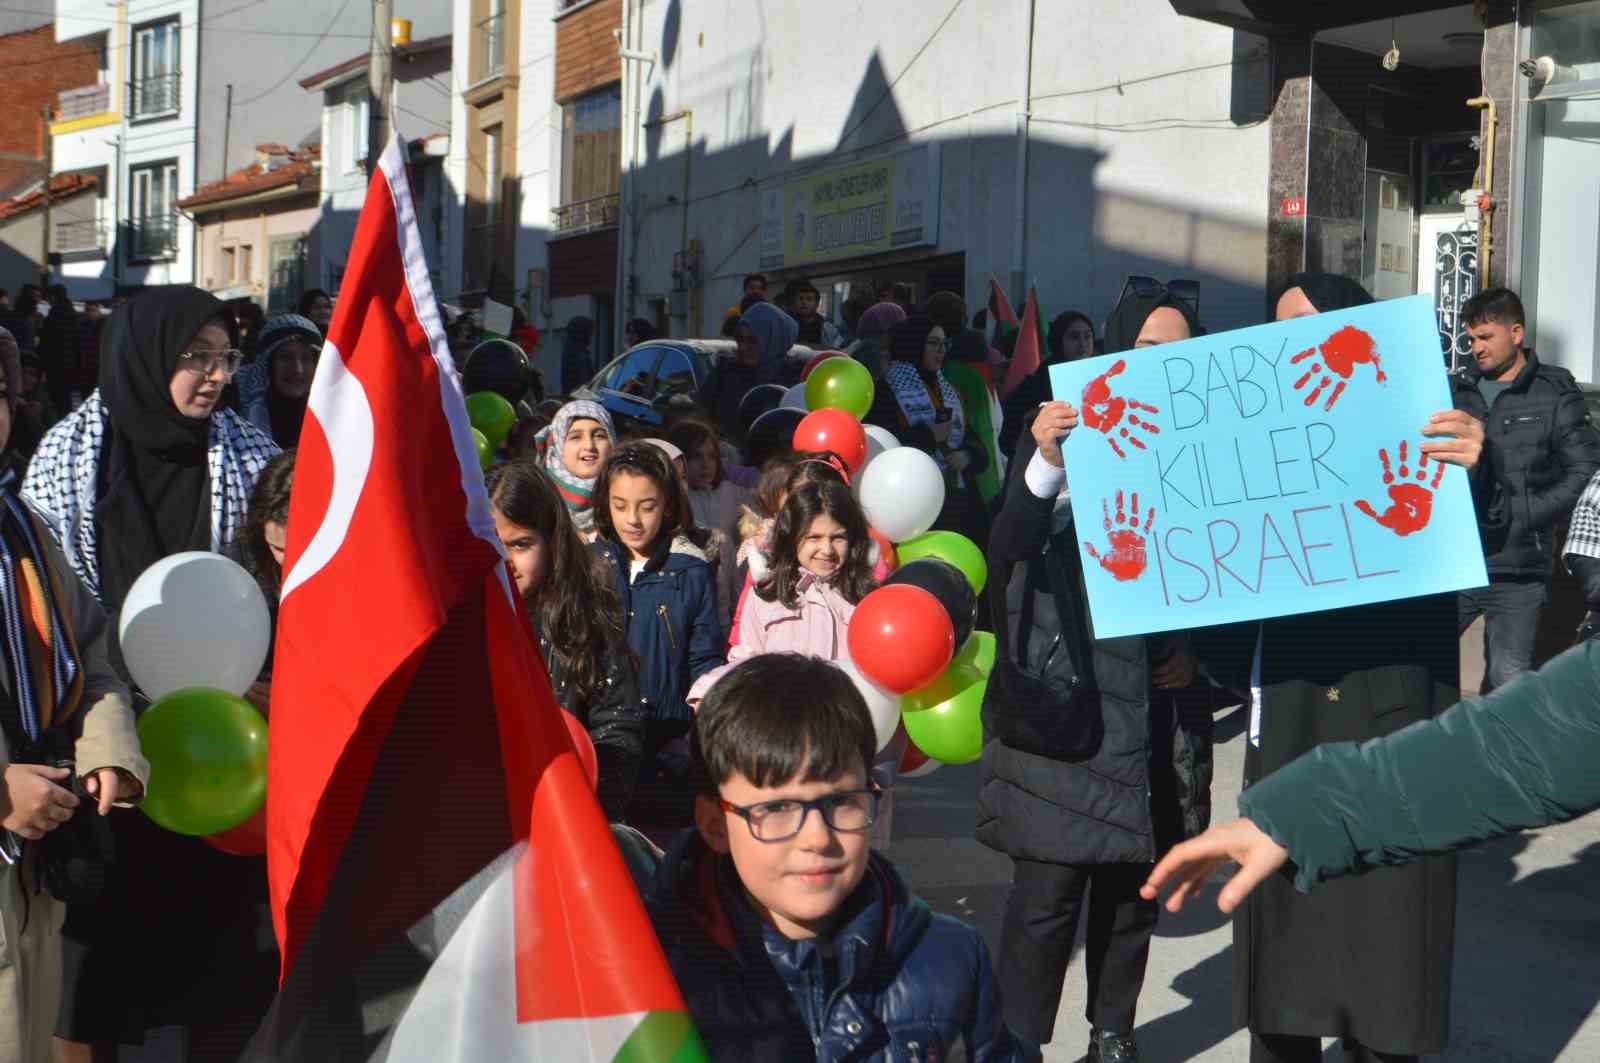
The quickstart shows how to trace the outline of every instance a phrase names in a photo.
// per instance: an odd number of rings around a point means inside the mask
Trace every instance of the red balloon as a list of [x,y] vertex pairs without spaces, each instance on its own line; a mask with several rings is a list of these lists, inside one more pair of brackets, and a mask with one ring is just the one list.
[[925,686],[941,675],[955,652],[954,629],[947,611],[932,593],[906,583],[879,587],[862,600],[849,622],[847,638],[850,657],[862,673],[876,685],[901,695]]
[[869,536],[877,546],[879,552],[878,563],[874,567],[874,578],[879,581],[895,570],[899,564],[894,544],[886,536],[869,526],[868,531]]
[[795,428],[792,449],[803,452],[833,452],[843,460],[853,476],[865,465],[867,457],[867,437],[862,424],[848,412],[830,407],[810,412]]
[[806,362],[802,370],[801,381],[805,381],[817,365],[828,359],[838,357],[846,357],[845,352],[834,350],[827,350],[816,354]]
[[[898,774],[904,774],[914,771],[929,762],[930,758],[924,753],[911,741],[907,734],[904,748],[898,768]],[[899,734],[905,734],[903,721],[899,726]]]
[[266,833],[265,826],[266,810],[264,806],[243,823],[229,830],[202,838],[206,843],[229,855],[256,856],[263,854],[266,849]]

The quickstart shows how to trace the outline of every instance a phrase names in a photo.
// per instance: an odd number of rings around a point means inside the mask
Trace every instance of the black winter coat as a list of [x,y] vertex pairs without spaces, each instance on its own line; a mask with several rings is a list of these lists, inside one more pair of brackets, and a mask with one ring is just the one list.
[[[1296,892],[1287,876],[1270,877],[1235,913],[1235,1022],[1263,1033],[1352,1037],[1374,1050],[1403,1056],[1442,1052],[1447,1038],[1456,899],[1456,857],[1444,856],[1329,884],[1308,896]],[[1437,595],[1211,629],[1195,641],[1210,671],[1231,686],[1248,687],[1259,632],[1262,694],[1259,744],[1246,742],[1245,783],[1250,786],[1324,743],[1377,738],[1436,715],[1456,700],[1459,666],[1454,595]]]
[[1485,529],[1485,555],[1490,576],[1546,579],[1551,573],[1553,528],[1568,516],[1592,475],[1600,468],[1600,437],[1588,420],[1582,394],[1568,370],[1542,364],[1532,350],[1527,352],[1527,363],[1490,409],[1478,387],[1480,376],[1474,369],[1451,374],[1452,403],[1485,423],[1484,475],[1475,476],[1475,492],[1496,491],[1506,512],[1503,527]]
[[1020,1050],[1002,1022],[998,986],[984,941],[974,929],[949,916],[933,913],[909,890],[891,864],[874,852],[865,878],[840,913],[840,927],[829,938],[793,942],[762,922],[745,899],[730,860],[711,853],[695,831],[685,833],[660,865],[647,905],[673,973],[712,1061],[893,1063],[958,1059],[978,1063],[1021,1063]]
[[[1062,864],[1148,863],[1170,844],[1203,831],[1209,822],[1214,689],[1201,679],[1182,692],[1154,691],[1150,683],[1151,649],[1165,638],[1130,637],[1094,641],[1089,671],[1098,688],[1104,733],[1096,749],[1082,760],[1066,761],[1025,753],[994,739],[985,743],[977,839],[985,845],[1019,859]],[[991,531],[989,562],[991,579],[1009,578],[1007,604],[1011,651],[1026,668],[1063,670],[1063,679],[1071,678],[1072,654],[1058,649],[1062,610],[1072,610],[1081,631],[1089,628],[1079,549],[1071,525],[1052,535],[1053,499],[1037,499],[1026,485],[1024,471],[1036,450],[1029,428],[1022,430],[1003,506]],[[1073,586],[1057,596],[1050,586],[1043,554],[1047,546],[1058,551]]]
[[621,821],[638,781],[650,707],[640,695],[633,659],[626,644],[619,639],[606,652],[604,689],[589,699],[580,698],[572,686],[570,671],[553,654],[549,637],[539,631],[538,645],[549,674],[556,701],[584,725],[594,746],[598,768],[597,795],[609,822]]

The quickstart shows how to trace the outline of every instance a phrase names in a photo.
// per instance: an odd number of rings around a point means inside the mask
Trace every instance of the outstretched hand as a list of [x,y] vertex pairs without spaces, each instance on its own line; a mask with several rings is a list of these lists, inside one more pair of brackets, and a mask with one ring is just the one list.
[[1288,853],[1248,819],[1240,818],[1228,824],[1212,827],[1197,837],[1176,846],[1155,866],[1140,892],[1146,900],[1155,900],[1166,886],[1173,886],[1165,907],[1175,913],[1203,887],[1214,872],[1228,862],[1238,863],[1239,869],[1225,884],[1218,897],[1218,909],[1229,914],[1266,878],[1280,869],[1287,862]]

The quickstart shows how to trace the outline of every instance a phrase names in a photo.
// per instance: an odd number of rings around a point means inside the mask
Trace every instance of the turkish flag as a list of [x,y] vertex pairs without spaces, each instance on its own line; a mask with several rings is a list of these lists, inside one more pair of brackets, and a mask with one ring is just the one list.
[[[458,967],[430,971],[390,1029],[390,1059],[609,1059],[643,1035],[698,1045],[630,875],[597,803],[577,745],[588,739],[557,706],[499,549],[463,399],[427,272],[400,140],[395,140],[373,175],[311,395],[294,476],[271,708],[267,830],[272,912],[283,959],[281,991],[248,1059],[351,1058],[371,1003],[355,997],[351,973],[399,942],[452,894],[469,912],[434,958]],[[498,978],[461,977],[461,965],[501,972]],[[484,885],[461,900],[463,885]]]

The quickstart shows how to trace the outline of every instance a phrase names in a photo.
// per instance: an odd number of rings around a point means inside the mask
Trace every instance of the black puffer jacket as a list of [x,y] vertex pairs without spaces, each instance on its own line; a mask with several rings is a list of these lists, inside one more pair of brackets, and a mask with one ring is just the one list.
[[[1164,639],[1133,637],[1094,641],[1090,669],[1099,690],[1104,733],[1096,749],[1082,760],[1066,761],[1025,753],[992,739],[984,746],[978,841],[1016,858],[1062,864],[1140,863],[1153,861],[1166,846],[1204,830],[1210,819],[1212,716],[1217,691],[1202,679],[1182,692],[1154,691],[1150,684],[1150,650]],[[1053,499],[1039,499],[1028,489],[1024,473],[1036,450],[1029,421],[1020,438],[1003,508],[992,529],[989,556],[991,578],[1002,578],[1019,562],[1007,590],[1012,651],[1026,668],[1067,669],[1062,679],[1070,679],[1071,653],[1048,651],[1061,629],[1060,610],[1071,609],[1086,632],[1088,617],[1079,551],[1071,526],[1052,536]],[[1043,556],[1046,543],[1062,557],[1071,583],[1069,602],[1052,593]]]
[[890,1063],[960,1059],[974,1063],[1010,1063],[1024,1058],[1002,1021],[998,987],[984,941],[974,929],[949,916],[931,912],[884,859],[873,852],[866,875],[839,915],[840,928],[827,939],[789,940],[762,922],[748,904],[728,858],[715,856],[692,830],[683,835],[661,864],[646,903],[669,963],[711,1060],[774,1063]]
[[568,669],[553,655],[549,638],[540,632],[537,643],[548,670],[557,703],[575,716],[584,725],[595,748],[598,771],[597,796],[609,821],[621,822],[639,778],[649,707],[640,695],[632,657],[625,643],[617,641],[605,655],[605,687],[598,695],[584,700],[576,695]]
[[1490,407],[1477,387],[1481,376],[1474,370],[1459,372],[1450,377],[1454,407],[1472,414],[1485,424],[1486,442],[1481,475],[1475,476],[1475,492],[1493,491],[1506,511],[1503,525],[1484,529],[1484,548],[1490,576],[1548,578],[1552,567],[1552,529],[1570,513],[1591,476],[1600,468],[1600,437],[1589,422],[1581,392],[1568,370],[1542,364],[1531,350],[1524,367]]

